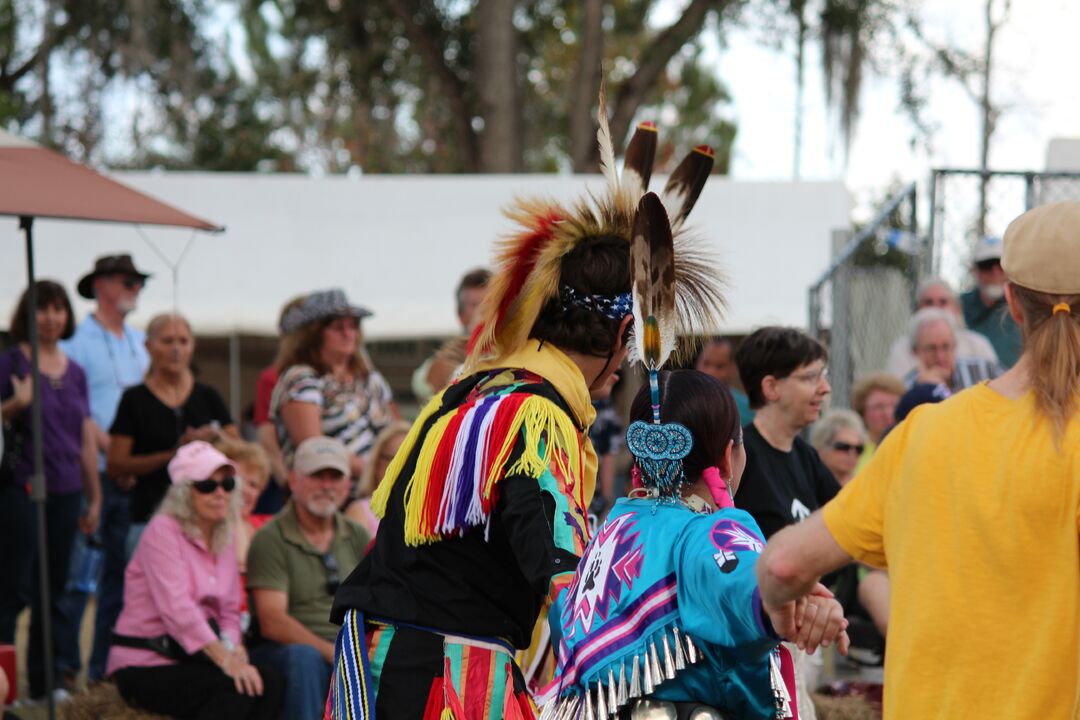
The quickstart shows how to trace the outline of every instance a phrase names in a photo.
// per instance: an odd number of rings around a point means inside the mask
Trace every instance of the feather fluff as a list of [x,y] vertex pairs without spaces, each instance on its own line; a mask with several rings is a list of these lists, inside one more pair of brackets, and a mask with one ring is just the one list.
[[603,83],[601,83],[599,95],[598,124],[597,137],[600,159],[600,169],[607,181],[609,192],[614,196],[619,193],[619,182],[617,172],[615,153],[609,123]]
[[631,245],[631,279],[634,308],[635,331],[634,340],[638,356],[649,370],[656,370],[664,364],[674,348],[676,336],[676,279],[675,256],[672,232],[665,209],[655,193],[646,193],[639,202],[634,221]]
[[713,167],[715,155],[710,146],[700,145],[695,148],[682,160],[670,177],[664,188],[662,200],[673,230],[678,232],[697,200]]

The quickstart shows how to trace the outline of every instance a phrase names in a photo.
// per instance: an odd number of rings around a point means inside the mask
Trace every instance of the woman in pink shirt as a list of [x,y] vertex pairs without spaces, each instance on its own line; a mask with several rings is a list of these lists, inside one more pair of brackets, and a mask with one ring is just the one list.
[[124,606],[116,625],[107,671],[128,703],[156,713],[201,720],[260,720],[276,718],[282,704],[283,680],[273,668],[252,665],[242,644],[240,629],[240,579],[234,542],[240,493],[236,491],[235,466],[208,443],[198,441],[182,446],[168,466],[171,485],[157,513],[151,519],[125,572]]

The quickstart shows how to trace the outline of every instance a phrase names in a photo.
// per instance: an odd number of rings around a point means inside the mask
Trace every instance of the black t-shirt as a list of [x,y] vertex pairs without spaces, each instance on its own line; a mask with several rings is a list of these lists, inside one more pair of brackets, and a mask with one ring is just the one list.
[[[337,592],[331,619],[340,623],[347,609],[360,609],[367,618],[412,625],[452,634],[505,638],[519,648],[526,648],[554,574],[574,570],[579,558],[555,546],[552,530],[555,514],[554,498],[541,490],[537,479],[523,475],[508,475],[499,482],[499,496],[491,515],[489,532],[483,527],[472,528],[463,535],[420,546],[407,546],[404,537],[404,496],[425,433],[444,412],[452,410],[475,384],[465,380],[450,389],[444,397],[443,412],[435,413],[428,421],[389,498],[386,516],[381,520],[374,547]],[[516,389],[548,397],[565,408],[554,389],[546,383]],[[512,467],[525,446],[520,438],[504,467]]]
[[744,427],[744,442],[747,459],[744,473],[734,500],[736,506],[751,513],[767,538],[784,527],[804,519],[831,499],[839,490],[839,485],[814,448],[797,436],[789,453],[773,447],[764,439],[752,422]]
[[[132,455],[144,455],[175,449],[187,427],[200,427],[216,421],[222,428],[233,423],[222,397],[210,386],[196,382],[183,406],[174,409],[165,405],[143,384],[129,388],[123,393],[110,434],[132,437]],[[131,521],[137,523],[147,522],[166,493],[170,483],[166,466],[138,477],[131,494]]]

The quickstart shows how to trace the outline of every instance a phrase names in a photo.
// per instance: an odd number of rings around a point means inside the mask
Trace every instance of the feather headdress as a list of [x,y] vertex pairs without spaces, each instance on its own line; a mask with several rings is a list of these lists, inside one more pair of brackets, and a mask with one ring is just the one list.
[[[648,189],[658,140],[655,124],[645,122],[637,126],[626,151],[622,172],[618,172],[607,114],[606,100],[600,87],[597,139],[605,187],[601,193],[589,193],[571,205],[544,200],[518,199],[505,214],[519,226],[518,232],[499,243],[495,260],[496,269],[480,312],[480,321],[470,340],[465,373],[522,348],[545,305],[562,294],[561,269],[563,258],[588,237],[625,237],[628,253],[639,224],[667,228],[669,250],[664,301],[661,353],[665,360],[673,351],[675,334],[696,334],[715,329],[724,305],[721,276],[716,267],[683,229],[684,220],[699,196],[713,164],[713,151],[704,145],[694,149],[669,178],[661,199],[651,193],[646,215],[642,215],[642,200]],[[629,297],[625,305],[612,299],[613,308],[629,310]],[[636,333],[641,336],[643,326],[639,320]],[[640,347],[631,359],[641,359]]]

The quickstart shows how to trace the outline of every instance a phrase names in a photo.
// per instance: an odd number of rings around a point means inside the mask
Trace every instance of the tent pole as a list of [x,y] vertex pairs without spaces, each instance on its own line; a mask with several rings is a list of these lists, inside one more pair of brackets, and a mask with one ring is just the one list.
[[43,469],[43,426],[41,396],[41,381],[37,319],[37,296],[32,233],[33,216],[20,216],[20,227],[25,234],[28,285],[27,324],[31,354],[32,397],[31,414],[32,452],[31,499],[36,506],[39,583],[39,606],[41,613],[43,654],[45,675],[46,700],[49,720],[55,720],[54,683],[54,666],[52,632],[51,597],[49,579],[46,515],[47,494]]

